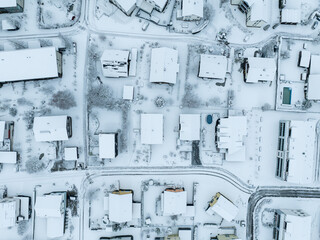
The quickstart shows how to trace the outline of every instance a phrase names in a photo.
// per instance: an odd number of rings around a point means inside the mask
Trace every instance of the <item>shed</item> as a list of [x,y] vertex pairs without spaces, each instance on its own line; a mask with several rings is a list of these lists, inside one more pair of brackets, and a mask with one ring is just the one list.
[[118,133],[101,133],[103,134],[99,134],[99,157],[103,159],[111,159],[117,157],[118,153]]
[[134,10],[136,6],[136,0],[108,0],[116,6],[123,12],[128,16],[130,16]]
[[312,100],[319,101],[320,99],[320,90],[319,92],[320,86],[320,74],[310,74],[307,81],[307,88],[306,97],[308,100]]
[[8,199],[1,199],[0,202],[0,229],[2,228],[6,228],[15,226],[17,221],[17,218],[19,214],[19,203],[18,199],[6,198]]
[[188,21],[201,20],[203,17],[203,9],[204,7],[203,0],[182,0],[181,11],[181,18],[186,21]]
[[299,61],[298,65],[299,67],[308,68],[310,67],[311,56],[311,52],[310,51],[302,50],[301,52],[300,50],[299,57]]

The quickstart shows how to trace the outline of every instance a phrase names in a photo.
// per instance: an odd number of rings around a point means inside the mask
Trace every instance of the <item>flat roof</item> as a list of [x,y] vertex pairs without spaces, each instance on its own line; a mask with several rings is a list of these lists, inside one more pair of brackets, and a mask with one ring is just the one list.
[[51,218],[60,218],[64,213],[65,209],[63,209],[63,205],[62,204],[64,200],[64,195],[62,194],[51,194],[47,195],[39,196],[36,199],[35,208],[36,216],[38,217]]
[[61,141],[68,140],[67,125],[67,117],[66,115],[64,116],[48,116],[36,117],[34,118],[33,129],[34,135],[37,142],[46,141]]
[[320,63],[320,55],[311,55],[310,71],[309,74],[311,75],[316,74],[320,74],[320,67],[319,69]]
[[218,148],[227,149],[227,153],[226,158],[227,161],[245,161],[245,149],[244,140],[247,133],[247,118],[244,116],[231,116],[227,118],[221,118],[217,129],[218,143]]
[[5,151],[0,151],[0,163],[7,164],[16,164],[17,162],[17,152]]
[[203,0],[183,0],[182,7],[182,16],[193,16],[191,15],[197,16],[201,18],[203,17],[203,6],[204,8]]
[[293,9],[285,8],[281,10],[281,23],[297,23],[297,24],[301,22],[301,10],[299,9]]
[[17,0],[1,0],[0,3],[0,8],[4,8],[15,7],[17,6]]
[[8,82],[24,80],[56,78],[59,76],[58,70],[57,57],[57,52],[55,47],[45,47],[41,48],[33,49],[28,49],[9,51],[0,51],[0,82]]
[[275,79],[276,70],[277,70],[275,59],[271,58],[250,57],[247,59],[249,67],[247,75],[246,82],[252,83],[256,83],[259,81],[274,81]]
[[320,90],[319,92],[320,86],[320,74],[310,74],[307,81],[307,91],[306,98],[309,100],[320,100]]
[[162,193],[162,205],[163,215],[165,216],[180,215],[186,213],[187,205],[187,192],[185,191],[167,191],[167,190]]
[[215,55],[201,54],[200,58],[200,62],[199,77],[205,78],[224,79],[226,75],[228,62],[226,57],[221,55]]
[[177,73],[179,72],[178,55],[178,51],[170,48],[164,47],[160,48],[153,48],[151,52],[151,61],[150,78],[150,82],[157,83],[164,83],[175,84],[177,79]]
[[116,156],[116,134],[114,133],[106,133],[104,134],[99,134],[99,158],[105,159],[109,159],[117,157]]
[[161,114],[141,114],[141,143],[144,144],[162,144],[163,142],[163,115]]
[[133,197],[132,193],[122,194],[118,194],[110,193],[109,196],[109,220],[118,223],[122,223],[131,221],[133,217]]
[[125,12],[129,12],[136,4],[136,0],[113,0],[121,6]]
[[192,141],[196,140],[200,140],[200,114],[180,114],[180,140]]

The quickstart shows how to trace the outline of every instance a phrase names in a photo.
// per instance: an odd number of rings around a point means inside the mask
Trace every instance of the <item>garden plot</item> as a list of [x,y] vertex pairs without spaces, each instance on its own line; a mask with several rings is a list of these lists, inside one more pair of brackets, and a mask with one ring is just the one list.
[[[60,161],[64,159],[64,147],[70,146],[79,147],[80,157],[80,161],[84,161],[84,155],[82,154],[84,142],[83,123],[83,107],[82,103],[83,99],[83,80],[77,76],[82,73],[82,69],[78,69],[78,64],[83,64],[83,59],[77,57],[71,48],[72,44],[72,39],[63,39],[54,38],[50,39],[40,39],[40,45],[45,46],[53,45],[57,47],[66,49],[63,53],[63,74],[62,78],[43,80],[9,83],[4,85],[0,90],[2,99],[0,107],[1,114],[1,120],[10,121],[14,121],[13,151],[17,151],[19,155],[19,171],[37,172],[46,168],[49,170],[56,161]],[[69,141],[61,142],[36,142],[33,132],[33,119],[37,116],[47,116],[61,115],[67,115],[72,117],[73,135]],[[12,42],[1,42],[5,45],[11,45],[14,49],[17,45]],[[21,40],[24,45],[28,46],[28,40]]]
[[82,0],[40,0],[38,8],[39,8],[39,24],[40,28],[46,29],[61,28],[70,27],[74,25],[79,19],[81,14],[81,8]]

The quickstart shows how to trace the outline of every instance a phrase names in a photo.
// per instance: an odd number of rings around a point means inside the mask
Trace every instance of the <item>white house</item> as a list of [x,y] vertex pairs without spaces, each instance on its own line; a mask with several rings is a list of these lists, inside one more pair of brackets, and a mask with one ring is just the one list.
[[209,206],[206,211],[209,215],[217,214],[227,221],[230,222],[235,219],[239,211],[238,207],[236,206],[228,199],[220,193],[218,192],[209,204]]
[[280,10],[280,20],[281,24],[290,24],[295,25],[300,23],[302,18],[301,16],[302,12],[301,11],[302,5],[302,1],[300,0],[286,0],[285,6]]
[[109,196],[105,198],[105,208],[108,212],[108,217],[111,222],[119,223],[123,223],[132,221],[133,217],[133,192],[130,190],[118,190],[120,191],[115,191],[109,194]]
[[267,11],[266,12],[267,6],[267,0],[255,0],[253,4],[250,7],[247,13],[246,19],[246,23],[247,27],[255,27],[259,28],[267,24],[268,20]]
[[36,117],[34,118],[33,129],[34,135],[37,142],[46,141],[64,141],[69,139],[72,135],[72,122],[71,117],[67,116],[43,116],[41,117]]
[[106,77],[115,78],[121,78],[132,77],[136,75],[137,49],[132,49],[131,52],[126,50],[111,50],[109,49],[104,51],[100,59],[102,68],[103,75]]
[[320,90],[319,92],[320,86],[320,74],[310,74],[307,79],[306,100],[320,101]]
[[277,209],[275,213],[274,234],[274,240],[295,240],[300,239],[309,240],[311,239],[311,235],[312,217],[303,210],[283,209]]
[[163,125],[164,123],[162,114],[141,114],[141,143],[144,144],[162,144],[163,142]]
[[6,228],[15,226],[16,224],[19,213],[19,200],[17,199],[10,198],[0,199],[0,228]]
[[47,195],[39,196],[36,198],[35,209],[36,218],[37,217],[46,219],[47,231],[47,238],[54,238],[63,237],[65,230],[65,223],[66,201],[66,192],[54,192],[56,193],[51,193]]
[[168,2],[168,0],[137,0],[137,6],[142,10],[150,14],[151,14],[154,9],[160,12],[163,12]]
[[308,121],[284,120],[280,121],[277,153],[276,176],[281,179],[293,183],[300,184],[313,183],[314,167],[314,163],[316,132],[316,121],[312,120]]
[[136,6],[136,0],[108,0],[116,6],[123,12],[128,16],[130,16],[134,10]]
[[180,19],[186,21],[197,21],[202,19],[203,17],[203,9],[204,7],[203,0],[182,0],[181,3],[181,10],[177,10],[177,19]]
[[217,131],[217,144],[218,148],[226,151],[225,161],[245,161],[246,150],[244,141],[247,134],[247,118],[244,116],[230,116],[227,118],[222,118],[218,120]]
[[117,157],[118,153],[118,133],[101,133],[103,134],[99,134],[99,158],[104,159],[112,159]]
[[14,13],[23,12],[24,6],[24,0],[1,0],[0,3],[0,13]]
[[200,63],[199,72],[198,76],[201,78],[220,79],[225,79],[226,74],[227,70],[228,62],[226,57],[221,55],[217,55],[201,54],[200,59]]
[[176,83],[177,75],[179,71],[178,56],[178,51],[170,48],[164,47],[160,48],[153,48],[151,54],[151,61],[150,78],[150,82],[155,83],[163,83],[174,84]]
[[256,83],[260,81],[263,82],[271,82],[275,80],[275,77],[277,68],[275,60],[272,58],[271,58],[250,57],[245,59],[244,68],[244,78],[245,82],[250,83]]
[[200,140],[200,123],[201,119],[200,114],[180,114],[180,121],[179,128],[180,140],[191,141],[195,141]]
[[17,50],[9,51],[0,51],[0,73],[1,71],[0,79],[0,83],[29,80],[46,79],[61,77],[62,75],[62,54],[57,51],[55,47],[42,47],[44,48],[30,49]]
[[166,189],[161,195],[161,208],[163,216],[167,216],[180,215],[185,214],[187,211],[187,192],[183,189],[178,188],[180,189]]

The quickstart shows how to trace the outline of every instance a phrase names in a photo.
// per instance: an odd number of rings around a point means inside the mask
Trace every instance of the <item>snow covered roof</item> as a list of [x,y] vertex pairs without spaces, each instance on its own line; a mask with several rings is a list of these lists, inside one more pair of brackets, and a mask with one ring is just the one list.
[[0,142],[3,142],[4,140],[5,125],[6,122],[4,121],[0,121]]
[[47,230],[47,237],[50,238],[56,238],[61,237],[64,235],[65,223],[64,215],[60,217],[51,217],[47,218],[47,224],[46,222]]
[[301,10],[299,9],[295,9],[285,8],[281,10],[281,23],[288,23],[297,24],[301,22]]
[[280,210],[285,216],[286,228],[283,232],[284,236],[283,240],[289,240],[304,239],[306,240],[311,239],[311,235],[312,217],[301,210],[282,209]]
[[74,161],[78,159],[78,151],[77,147],[65,147],[64,150],[64,160],[69,161]]
[[131,221],[133,217],[133,196],[132,192],[125,192],[121,193],[113,193],[109,194],[109,220],[118,223],[122,223]]
[[17,6],[17,0],[1,0],[0,3],[0,8],[4,8],[15,7]]
[[112,0],[116,3],[123,9],[123,11],[127,13],[128,14],[130,14],[135,6],[136,4],[136,0]]
[[316,74],[320,74],[320,67],[319,69],[320,63],[320,55],[311,55],[310,71],[309,74],[311,75]]
[[56,193],[52,194],[40,196],[39,195],[36,199],[35,208],[36,215],[37,217],[52,218],[59,218],[64,215],[65,211],[65,202],[64,204],[65,198],[65,193]]
[[116,156],[116,134],[114,133],[106,133],[104,134],[99,134],[99,157],[102,158],[108,159],[115,158]]
[[101,63],[103,74],[106,77],[128,77],[129,73],[129,58],[130,52],[125,50],[105,50],[101,58]]
[[43,116],[41,117],[36,117],[34,118],[33,129],[36,141],[59,141],[68,140],[67,125],[67,116]]
[[7,164],[16,164],[17,162],[17,152],[4,151],[0,151],[0,163]]
[[301,52],[300,50],[299,59],[299,67],[309,68],[310,66],[311,57],[311,53],[310,51],[302,50]]
[[134,91],[134,87],[132,86],[125,85],[123,88],[123,99],[126,100],[133,100]]
[[254,22],[257,21],[262,21],[266,22],[268,21],[267,16],[267,11],[265,11],[266,7],[266,2],[263,0],[255,0],[250,7],[249,13],[248,14],[247,21],[249,20]]
[[275,60],[272,58],[248,57],[250,58],[247,58],[248,68],[246,75],[246,82],[251,83],[256,83],[259,81],[274,81],[277,67],[276,66]]
[[7,82],[23,80],[40,79],[55,78],[59,76],[57,60],[57,53],[55,47],[43,47],[45,48],[32,49],[28,49],[9,51],[0,51],[0,82]]
[[307,91],[306,98],[309,100],[320,100],[320,90],[319,92],[320,86],[320,74],[312,74],[310,75],[309,75],[307,83]]
[[4,199],[0,200],[0,228],[6,228],[15,226],[17,220],[19,204],[18,199]]
[[178,51],[176,50],[165,47],[161,47],[163,48],[154,48],[152,49],[150,77],[150,82],[157,83],[165,83],[174,84],[176,83],[177,75],[178,71],[179,73],[178,55]]
[[192,240],[192,230],[190,229],[179,229],[178,233],[180,240]]
[[144,144],[162,144],[163,142],[163,115],[161,114],[141,114],[141,143]]
[[236,217],[239,211],[237,207],[229,200],[221,194],[219,193],[217,193],[213,200],[210,204],[209,207],[206,212],[211,215],[212,215],[215,213],[219,215],[226,220],[230,222]]
[[311,183],[314,169],[314,158],[315,140],[316,138],[315,133],[316,121],[310,121],[290,121],[291,135],[288,140],[289,166],[287,180],[288,182],[297,183]]
[[231,116],[227,118],[221,118],[219,124],[217,128],[218,144],[218,148],[227,149],[227,153],[226,158],[227,161],[245,161],[245,150],[244,139],[247,134],[247,118],[244,116]]
[[224,79],[227,71],[227,59],[225,56],[219,55],[215,55],[201,54],[200,61],[199,77],[205,78]]
[[162,211],[164,216],[180,215],[186,213],[187,205],[187,192],[181,189],[181,192],[179,188],[179,190],[166,190],[162,193],[161,197],[161,201]]
[[192,141],[196,140],[200,140],[200,114],[180,114],[180,140]]
[[188,16],[196,16],[202,18],[203,18],[203,0],[183,0],[182,5],[182,15],[183,17]]

